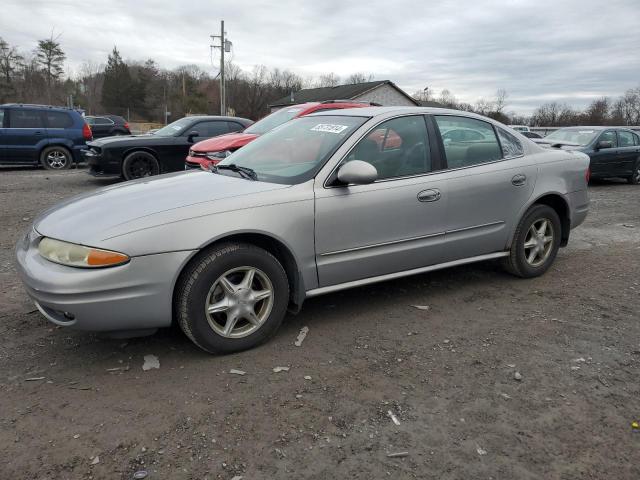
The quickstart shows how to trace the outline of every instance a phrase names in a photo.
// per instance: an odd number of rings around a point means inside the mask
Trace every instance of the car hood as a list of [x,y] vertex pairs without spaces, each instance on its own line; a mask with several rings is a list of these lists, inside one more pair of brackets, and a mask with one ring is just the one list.
[[65,241],[96,247],[105,247],[109,239],[139,230],[200,216],[269,204],[271,196],[264,197],[266,192],[284,190],[288,185],[275,184],[201,171],[197,172],[181,172],[127,182],[70,198],[44,212],[34,223],[34,228],[42,235]]
[[161,137],[153,135],[128,135],[126,136],[112,136],[96,139],[87,143],[88,147],[95,146],[102,148],[107,147],[117,147],[135,143],[137,145],[156,145],[160,139],[169,139],[175,137]]
[[196,143],[190,149],[197,152],[212,152],[221,151],[239,148],[254,140],[258,135],[246,133],[232,133],[212,138]]

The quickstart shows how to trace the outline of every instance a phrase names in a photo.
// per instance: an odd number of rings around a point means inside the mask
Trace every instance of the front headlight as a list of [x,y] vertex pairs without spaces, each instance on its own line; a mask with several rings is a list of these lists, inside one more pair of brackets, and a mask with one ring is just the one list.
[[206,157],[212,160],[218,160],[223,159],[229,156],[232,152],[228,150],[224,150],[226,151],[206,152]]
[[128,262],[130,259],[127,255],[117,252],[88,247],[44,237],[38,244],[39,255],[52,262],[68,266],[86,268],[97,268],[121,265]]

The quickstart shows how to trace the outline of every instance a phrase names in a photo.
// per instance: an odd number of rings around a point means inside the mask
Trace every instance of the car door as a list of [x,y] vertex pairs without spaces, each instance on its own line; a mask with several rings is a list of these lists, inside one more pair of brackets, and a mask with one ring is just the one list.
[[639,156],[640,148],[635,144],[634,135],[631,131],[625,130],[617,130],[618,144],[618,159],[619,161],[617,175],[623,177],[627,177],[631,175],[634,169],[634,167]]
[[8,128],[5,129],[5,151],[7,163],[34,163],[39,161],[39,153],[47,144],[47,134],[42,113],[39,109],[20,108],[8,109],[9,117],[9,121]]
[[[594,177],[612,177],[617,175],[620,170],[620,159],[618,149],[618,138],[614,129],[603,131],[595,141],[593,153],[590,154],[591,159],[590,168]],[[601,141],[611,142],[612,147],[604,148],[597,147]]]
[[479,119],[452,115],[437,115],[433,117],[437,132],[459,129],[467,132],[461,141],[450,141],[442,143],[447,169],[440,175],[447,181],[446,224],[446,249],[442,261],[450,261],[504,251],[511,231],[519,220],[519,215],[531,196],[537,179],[537,166],[530,156],[525,156],[522,145],[516,137],[505,130]]
[[317,180],[315,188],[316,208],[316,261],[320,286],[328,286],[421,267],[437,263],[442,253],[446,207],[444,200],[445,185],[435,170],[439,164],[437,153],[432,147],[433,132],[428,132],[424,115],[409,115],[389,119],[370,130],[341,161],[341,165],[351,160],[363,160],[375,166],[378,172],[378,179],[373,183],[365,185],[339,185],[336,181],[336,169],[328,178]]

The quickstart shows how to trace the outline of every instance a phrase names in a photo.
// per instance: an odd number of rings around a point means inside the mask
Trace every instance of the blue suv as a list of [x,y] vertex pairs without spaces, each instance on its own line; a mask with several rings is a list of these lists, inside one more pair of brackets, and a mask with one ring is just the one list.
[[77,163],[82,160],[80,151],[86,148],[86,142],[92,140],[92,133],[83,116],[77,111],[69,108],[38,105],[16,104],[2,104],[0,108],[0,164],[9,165],[36,165],[41,164],[45,169],[60,170],[69,168],[74,161]]

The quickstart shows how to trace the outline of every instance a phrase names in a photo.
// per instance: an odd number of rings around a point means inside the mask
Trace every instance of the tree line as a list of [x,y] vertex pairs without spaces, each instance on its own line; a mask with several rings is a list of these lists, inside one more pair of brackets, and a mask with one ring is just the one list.
[[[85,62],[77,72],[65,72],[64,64],[66,56],[59,38],[52,35],[48,38],[39,40],[34,51],[24,52],[0,38],[0,102],[35,103],[78,106],[90,114],[119,114],[131,120],[157,122],[171,121],[189,114],[217,114],[220,110],[219,81],[217,77],[195,65],[185,65],[171,70],[163,68],[151,59],[142,62],[123,59],[116,46],[109,54],[105,63]],[[413,94],[415,99],[424,103],[479,113],[508,124],[524,124],[536,126],[603,125],[640,125],[640,87],[630,89],[617,99],[602,98],[595,100],[582,111],[565,104],[553,102],[540,105],[529,118],[507,110],[509,95],[503,88],[498,90],[491,99],[480,98],[474,103],[460,102],[448,89],[435,96],[428,88]],[[250,71],[243,70],[231,61],[225,67],[227,104],[231,114],[256,120],[267,113],[271,102],[304,88],[335,86],[341,84],[361,83],[374,80],[371,74],[357,73],[343,79],[334,73],[326,73],[317,78],[303,77],[287,70],[257,66]]]

